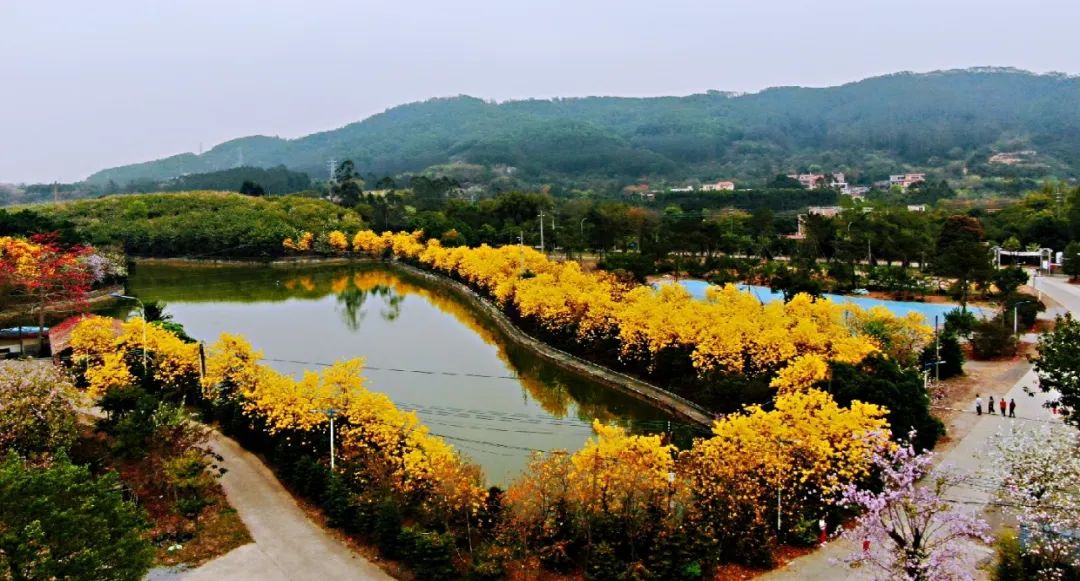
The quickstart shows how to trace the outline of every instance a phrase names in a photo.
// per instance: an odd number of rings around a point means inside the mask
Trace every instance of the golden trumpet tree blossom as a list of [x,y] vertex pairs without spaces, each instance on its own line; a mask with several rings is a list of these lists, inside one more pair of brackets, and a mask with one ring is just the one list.
[[856,363],[878,350],[907,363],[929,340],[929,330],[915,317],[896,317],[884,310],[865,312],[851,305],[840,305],[799,294],[788,303],[761,304],[751,293],[740,291],[733,285],[709,288],[706,301],[694,299],[681,285],[632,288],[614,279],[609,273],[584,273],[578,264],[554,262],[536,250],[521,245],[444,248],[438,239],[420,243],[422,232],[377,234],[365,230],[354,237],[354,250],[377,254],[387,247],[399,258],[420,261],[423,265],[463,281],[552,334],[575,340],[583,350],[604,339],[617,341],[623,362],[637,362],[652,370],[664,351],[673,349],[685,351],[701,377],[716,373],[769,376],[778,389],[804,389],[812,380],[826,379],[830,362]]
[[568,476],[571,497],[589,511],[600,511],[613,514],[644,514],[649,507],[659,505],[673,492],[676,447],[662,444],[661,436],[630,435],[621,427],[603,424],[594,420],[593,428],[597,435],[571,457],[572,468]]
[[337,252],[347,252],[350,248],[349,240],[343,232],[335,230],[330,232],[327,239],[327,242],[331,249]]

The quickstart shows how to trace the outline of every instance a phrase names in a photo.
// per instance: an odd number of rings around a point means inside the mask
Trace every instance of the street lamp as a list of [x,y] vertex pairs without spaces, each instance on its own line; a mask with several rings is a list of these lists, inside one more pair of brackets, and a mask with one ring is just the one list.
[[335,452],[334,448],[335,444],[335,436],[334,421],[337,411],[335,408],[330,408],[325,411],[329,418],[330,424],[330,460],[331,472],[334,472],[335,468]]
[[141,300],[136,297],[125,295],[115,292],[110,294],[110,296],[115,299],[121,299],[134,300],[139,304],[142,314],[142,318],[143,322],[142,327],[142,354],[143,372],[147,373],[148,368],[147,363],[147,342],[146,327],[148,323],[147,321],[145,304]]
[[1028,303],[1032,303],[1035,301],[1027,300],[1023,301],[1019,301],[1014,304],[1014,326],[1013,333],[1014,335],[1018,334],[1018,305]]
[[[781,517],[782,513],[781,494],[782,489],[780,481],[778,477],[777,484],[777,533],[779,537],[782,526],[782,522]],[[791,440],[781,437],[777,437],[775,441],[780,445],[796,445],[801,444],[801,440]],[[779,447],[778,449],[778,455],[779,453]]]

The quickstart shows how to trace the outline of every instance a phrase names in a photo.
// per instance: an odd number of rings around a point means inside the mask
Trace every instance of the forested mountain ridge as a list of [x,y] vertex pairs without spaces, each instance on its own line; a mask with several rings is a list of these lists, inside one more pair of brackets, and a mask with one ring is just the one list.
[[[776,174],[817,166],[826,171],[845,170],[863,182],[907,169],[935,169],[948,176],[974,170],[980,174],[1027,177],[1077,177],[1080,167],[1080,77],[1056,74],[1040,75],[1012,69],[984,68],[918,74],[899,73],[828,88],[779,87],[744,95],[716,92],[679,97],[632,98],[597,97],[491,102],[467,96],[434,99],[399,106],[345,127],[290,140],[263,136],[244,137],[223,143],[201,155],[188,154],[100,171],[88,179],[96,183],[168,178],[235,167],[239,163],[264,167],[280,165],[318,177],[326,176],[328,159],[353,159],[359,172],[379,175],[418,172],[434,165],[457,163],[514,168],[515,175],[535,179],[599,179],[676,181],[693,178],[765,179]],[[993,154],[1033,150],[1022,164],[989,163]]]

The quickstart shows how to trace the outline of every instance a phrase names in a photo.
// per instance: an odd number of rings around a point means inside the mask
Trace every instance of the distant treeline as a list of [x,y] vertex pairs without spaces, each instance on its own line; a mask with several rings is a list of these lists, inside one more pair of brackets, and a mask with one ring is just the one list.
[[244,185],[257,186],[264,195],[280,195],[301,192],[311,188],[313,182],[306,173],[288,170],[284,165],[268,168],[245,166],[217,171],[190,174],[163,181],[145,180],[136,180],[119,186],[114,182],[107,183],[103,189],[103,193],[108,194],[112,193],[206,191],[228,191],[246,193]]

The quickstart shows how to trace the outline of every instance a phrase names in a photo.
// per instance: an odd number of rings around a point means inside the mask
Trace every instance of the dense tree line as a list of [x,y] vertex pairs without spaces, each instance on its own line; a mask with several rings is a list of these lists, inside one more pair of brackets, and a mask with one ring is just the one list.
[[97,200],[86,200],[58,206],[45,206],[38,210],[43,219],[72,224],[78,237],[97,246],[120,245],[132,256],[186,256],[211,258],[277,256],[282,255],[281,240],[302,231],[324,227],[358,229],[363,222],[356,212],[319,199],[285,196],[257,198],[221,192],[191,192],[187,193],[115,196]]

